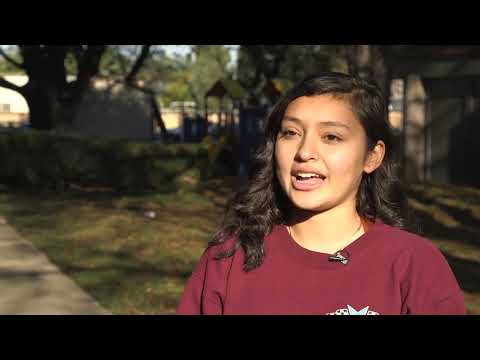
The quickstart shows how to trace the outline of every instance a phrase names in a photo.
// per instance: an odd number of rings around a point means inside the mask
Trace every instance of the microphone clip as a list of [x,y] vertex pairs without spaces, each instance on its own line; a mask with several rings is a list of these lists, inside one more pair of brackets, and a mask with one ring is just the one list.
[[330,262],[331,261],[336,261],[340,262],[344,265],[346,265],[348,263],[349,259],[348,259],[342,255],[340,251],[338,251],[333,255],[328,258]]

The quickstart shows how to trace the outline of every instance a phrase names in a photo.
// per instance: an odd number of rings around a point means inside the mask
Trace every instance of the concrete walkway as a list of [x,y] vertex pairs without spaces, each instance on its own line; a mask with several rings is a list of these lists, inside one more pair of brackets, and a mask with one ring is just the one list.
[[51,263],[47,257],[26,240],[20,237],[4,218],[0,216],[0,315],[34,314],[67,315],[91,315],[110,314],[102,308],[87,294],[70,279],[62,273],[56,266]]

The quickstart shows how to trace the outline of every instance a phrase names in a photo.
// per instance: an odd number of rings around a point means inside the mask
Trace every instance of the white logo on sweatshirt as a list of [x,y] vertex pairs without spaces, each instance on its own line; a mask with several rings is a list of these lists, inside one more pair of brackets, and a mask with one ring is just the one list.
[[369,311],[370,306],[368,306],[360,310],[357,310],[350,305],[347,305],[347,308],[338,309],[334,312],[332,313],[328,313],[325,315],[379,315],[379,312]]

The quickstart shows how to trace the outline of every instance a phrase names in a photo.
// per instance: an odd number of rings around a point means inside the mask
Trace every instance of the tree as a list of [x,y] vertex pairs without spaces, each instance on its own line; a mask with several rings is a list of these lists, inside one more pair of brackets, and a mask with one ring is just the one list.
[[[77,112],[84,94],[89,90],[92,79],[99,74],[113,78],[129,87],[139,90],[146,94],[152,107],[155,119],[165,139],[168,134],[162,119],[160,110],[156,100],[157,94],[152,88],[138,85],[137,79],[141,76],[140,72],[150,56],[152,45],[130,46],[108,46],[104,45],[96,46],[77,45],[57,46],[39,45],[35,46],[18,46],[19,52],[13,53],[0,49],[0,54],[8,66],[3,68],[8,71],[15,69],[23,71],[30,79],[25,86],[17,86],[0,77],[0,85],[20,93],[26,100],[30,110],[30,124],[32,128],[46,130],[54,129],[59,124],[72,122]],[[69,82],[68,75],[74,75],[75,80]]]
[[[103,74],[110,77],[117,77],[118,81],[113,84],[121,83],[132,89],[142,92],[147,98],[152,110],[154,119],[160,129],[161,135],[164,141],[167,141],[170,137],[162,117],[160,105],[157,100],[158,94],[158,89],[156,89],[155,84],[158,79],[158,75],[147,66],[152,61],[152,56],[155,52],[152,45],[132,46],[112,47],[108,57],[105,60]],[[136,56],[136,61],[132,61]]]
[[[12,74],[25,73],[22,69],[15,65],[13,65],[21,62],[21,58],[17,52],[13,51],[12,46],[2,46],[0,49],[0,55],[3,55],[0,58],[0,74]],[[6,59],[9,58],[9,60]]]
[[332,45],[242,45],[239,52],[238,67],[238,80],[251,94],[251,101],[255,102],[258,98],[265,83],[277,79],[284,79],[293,82],[297,82],[306,76],[324,71],[333,70],[346,71],[346,63],[340,46]]
[[161,99],[163,103],[166,107],[173,101],[190,101],[194,100],[191,91],[191,73],[192,59],[191,54],[184,56],[176,54],[168,57],[163,49],[155,48],[152,52],[151,56],[148,60],[140,75],[140,79],[144,81],[149,87],[154,88],[157,92],[157,98]]
[[[23,86],[18,86],[0,77],[0,86],[16,91],[24,97],[29,107],[30,113],[30,123],[32,128],[44,130],[49,130],[63,122],[72,121],[83,95],[89,88],[91,79],[98,74],[100,60],[106,49],[106,45],[89,46],[83,45],[71,45],[61,46],[39,45],[31,46],[19,45],[18,60],[8,54],[4,50],[0,50],[0,55],[11,65],[25,72],[29,79],[28,83]],[[68,54],[75,59],[77,68],[76,80],[69,82],[67,78],[66,59]]]
[[[142,70],[142,79],[153,86],[160,88],[159,92],[165,104],[169,104],[172,101],[194,101],[198,107],[204,107],[204,96],[214,82],[221,78],[228,78],[233,76],[235,70],[231,63],[230,50],[227,46],[221,45],[195,45],[190,47],[190,51],[185,55],[180,55],[166,56],[164,52],[158,50],[153,52],[148,64]],[[213,100],[209,106],[218,107],[219,104],[215,104]]]
[[258,87],[264,79],[272,79],[280,74],[280,68],[287,56],[287,51],[290,45],[241,45],[239,55],[238,81],[247,89],[254,89]]
[[[206,93],[216,81],[222,78],[229,78],[233,77],[233,69],[229,67],[230,60],[230,53],[228,47],[221,45],[194,45],[192,48],[192,58],[190,68],[186,75],[186,81],[190,94],[198,106],[204,107],[204,97]],[[214,103],[212,107],[218,107],[219,104]]]
[[379,84],[386,95],[388,100],[390,93],[390,78],[388,65],[385,60],[385,56],[386,46],[369,45],[346,45],[344,48],[344,52],[348,65],[349,73],[357,75],[360,77],[373,79]]
[[262,86],[267,82],[275,78],[281,78],[297,82],[306,76],[320,72],[332,70],[348,73],[355,74],[361,77],[371,78],[378,82],[388,97],[389,93],[389,69],[385,56],[387,46],[367,45],[242,45],[240,49],[238,70],[240,83],[251,93],[251,100],[259,97]]
[[142,48],[138,57],[134,63],[129,73],[126,75],[125,80],[126,85],[130,87],[141,91],[147,95],[151,107],[152,107],[154,119],[159,127],[162,135],[163,140],[166,141],[169,139],[169,134],[164,123],[161,113],[160,107],[157,101],[157,95],[155,91],[152,86],[138,85],[136,79],[140,71],[144,65],[150,55],[150,51],[151,45],[144,45]]

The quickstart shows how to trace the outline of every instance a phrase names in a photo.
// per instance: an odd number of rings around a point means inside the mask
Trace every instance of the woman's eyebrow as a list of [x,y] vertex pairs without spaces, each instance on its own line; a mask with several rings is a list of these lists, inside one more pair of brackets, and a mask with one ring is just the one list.
[[[333,121],[321,121],[323,122],[319,122],[318,125],[328,126],[337,127],[343,127],[349,130],[350,130],[350,127],[347,125],[341,122]],[[286,115],[283,119],[285,121],[290,121],[300,124],[303,122],[301,120],[295,117]]]
[[319,123],[320,125],[329,126],[339,127],[343,127],[349,130],[350,130],[350,127],[347,125],[343,123],[334,121],[324,121]]
[[290,121],[300,124],[303,122],[301,120],[295,117],[291,116],[285,115],[282,120],[285,121]]

